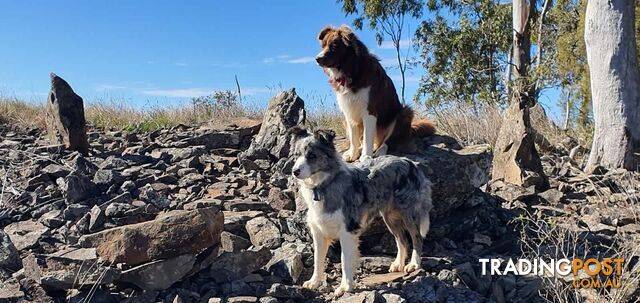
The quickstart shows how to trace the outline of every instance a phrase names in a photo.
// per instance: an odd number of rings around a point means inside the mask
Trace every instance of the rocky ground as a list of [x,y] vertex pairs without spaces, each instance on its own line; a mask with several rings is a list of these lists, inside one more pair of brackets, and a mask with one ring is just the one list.
[[410,157],[426,164],[428,176],[435,182],[433,226],[425,242],[422,270],[407,275],[386,273],[396,251],[393,239],[382,224],[374,224],[361,241],[362,261],[356,292],[334,299],[331,292],[339,283],[339,246],[330,249],[327,285],[316,292],[299,287],[311,275],[312,259],[311,241],[304,222],[305,206],[296,198],[294,181],[289,180],[288,142],[283,135],[288,126],[304,123],[304,104],[290,91],[273,100],[263,123],[216,129],[183,126],[146,133],[89,131],[90,155],[67,151],[46,141],[42,130],[0,125],[0,228],[0,302],[320,302],[334,300],[345,302],[539,302],[565,295],[574,301],[598,300],[616,295],[626,300],[639,299],[637,280],[622,291],[603,292],[567,289],[566,284],[534,276],[490,276],[481,274],[478,258],[544,257],[628,254],[630,274],[636,270],[640,234],[638,198],[639,176],[621,171],[599,171],[591,176],[582,172],[565,151],[572,150],[570,141],[542,157],[551,188],[543,191],[496,182],[488,183],[491,155],[488,146],[460,147],[452,138],[436,136],[420,141],[421,153]]

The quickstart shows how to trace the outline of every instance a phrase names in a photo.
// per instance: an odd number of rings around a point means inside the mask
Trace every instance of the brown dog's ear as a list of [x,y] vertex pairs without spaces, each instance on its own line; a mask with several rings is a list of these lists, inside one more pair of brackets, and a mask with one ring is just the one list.
[[300,126],[296,126],[289,128],[287,131],[289,135],[293,136],[294,141],[299,139],[299,138],[308,136],[309,134],[306,128],[304,128]]
[[346,25],[342,25],[338,30],[340,34],[340,36],[346,45],[350,45],[353,40],[355,40],[355,35],[350,27]]
[[346,35],[353,33],[352,29],[347,25],[344,24],[340,26],[339,31],[340,31]]
[[332,26],[327,26],[321,30],[318,36],[319,41],[320,40],[323,40],[325,36],[329,31],[334,30],[334,27]]
[[320,140],[324,140],[328,143],[333,143],[333,141],[335,137],[336,133],[332,130],[318,130],[314,132],[314,136],[315,138]]

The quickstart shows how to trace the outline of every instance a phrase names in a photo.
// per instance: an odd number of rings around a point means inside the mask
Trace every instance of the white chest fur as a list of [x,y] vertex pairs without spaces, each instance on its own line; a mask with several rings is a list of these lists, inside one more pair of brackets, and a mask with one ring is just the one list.
[[368,87],[359,89],[355,94],[352,90],[345,88],[341,91],[336,91],[338,105],[341,110],[344,114],[346,119],[350,120],[350,122],[354,122],[357,124],[363,123],[362,122],[363,117],[369,116],[368,108],[369,100],[369,95],[371,87]]
[[[370,86],[360,89],[355,93],[350,89],[344,86],[338,86],[336,89],[337,101],[339,107],[344,114],[346,119],[357,124],[361,124],[363,117],[369,115],[367,108],[369,103]],[[340,71],[334,68],[326,69],[328,74],[331,79],[338,79],[344,76]]]
[[301,185],[300,192],[308,208],[307,215],[307,222],[310,228],[312,228],[318,231],[328,239],[338,239],[340,234],[345,229],[344,218],[341,209],[331,213],[326,213],[324,210],[324,206],[322,202],[313,200],[313,194],[312,190],[304,186]]

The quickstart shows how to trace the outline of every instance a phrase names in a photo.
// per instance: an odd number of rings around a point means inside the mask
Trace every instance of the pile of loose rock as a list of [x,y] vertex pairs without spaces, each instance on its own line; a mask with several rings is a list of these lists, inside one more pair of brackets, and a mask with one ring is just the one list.
[[[263,121],[251,126],[231,126],[223,130],[182,126],[147,133],[103,131],[88,132],[90,151],[88,157],[48,143],[39,129],[23,129],[6,125],[0,126],[0,228],[0,302],[43,302],[62,301],[79,302],[303,302],[332,300],[332,289],[339,283],[339,246],[330,249],[327,285],[318,291],[305,290],[299,285],[310,276],[313,262],[311,241],[305,223],[305,207],[296,197],[295,184],[290,178],[288,127],[305,123],[304,102],[291,89],[273,98]],[[406,275],[386,272],[395,252],[395,242],[382,223],[374,224],[362,239],[362,267],[359,271],[357,291],[337,300],[348,302],[478,302],[490,300],[503,302],[539,300],[540,281],[529,277],[493,277],[480,274],[478,258],[490,256],[508,258],[520,256],[519,232],[511,223],[522,209],[536,209],[546,213],[569,207],[577,200],[594,208],[597,201],[591,201],[603,180],[589,176],[579,179],[565,163],[553,163],[561,157],[546,158],[553,188],[542,193],[495,183],[485,186],[489,178],[491,156],[488,146],[461,147],[449,137],[435,136],[420,142],[421,152],[411,158],[423,163],[425,171],[434,183],[434,223],[425,243],[422,270]],[[633,229],[632,217],[593,210],[588,228],[607,233]],[[612,194],[607,203],[618,200]]]

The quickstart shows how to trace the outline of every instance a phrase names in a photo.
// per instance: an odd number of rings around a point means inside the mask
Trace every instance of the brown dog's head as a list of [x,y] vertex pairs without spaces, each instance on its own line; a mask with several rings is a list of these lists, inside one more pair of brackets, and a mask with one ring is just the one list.
[[351,59],[351,57],[356,55],[356,51],[355,46],[357,39],[351,29],[347,25],[343,25],[337,29],[331,26],[328,26],[321,30],[318,37],[322,49],[320,53],[316,56],[316,60],[319,65],[324,68],[336,68],[341,66],[341,62]]

